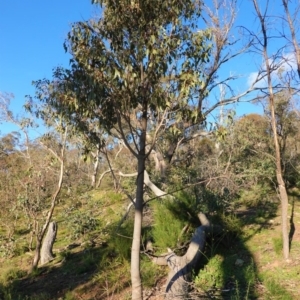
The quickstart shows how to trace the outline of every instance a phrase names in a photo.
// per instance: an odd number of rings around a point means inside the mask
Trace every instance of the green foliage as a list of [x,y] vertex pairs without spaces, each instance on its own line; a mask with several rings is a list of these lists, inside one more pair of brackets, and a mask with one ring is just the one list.
[[109,298],[109,296],[121,292],[124,288],[129,286],[130,282],[130,278],[129,278],[128,274],[130,274],[130,265],[129,261],[121,257],[117,257],[113,260],[107,258],[102,259],[99,267],[100,270],[104,270],[94,276],[93,281],[97,283],[98,285],[102,287],[102,293],[105,297]]
[[214,224],[223,228],[223,231],[218,238],[219,242],[227,246],[231,245],[232,241],[236,240],[241,237],[242,233],[242,223],[240,219],[236,216],[233,214],[220,214],[214,217]]
[[[102,145],[114,126],[121,126],[124,140],[128,142],[126,136],[130,135],[132,140],[136,142],[137,135],[128,124],[135,121],[141,117],[140,111],[147,111],[146,118],[152,118],[157,119],[164,114],[164,110],[169,110],[169,115],[176,123],[190,122],[195,124],[203,121],[203,117],[197,108],[197,104],[190,105],[191,102],[200,101],[207,95],[206,86],[203,82],[205,76],[202,72],[203,66],[208,61],[211,50],[211,30],[202,30],[197,22],[201,12],[201,5],[196,1],[154,1],[146,0],[141,2],[119,1],[115,3],[110,1],[98,1],[103,7],[103,15],[98,19],[74,23],[64,46],[72,55],[70,70],[59,67],[54,70],[53,80],[40,80],[35,82],[36,92],[36,98],[44,104],[43,108],[38,110],[38,114],[44,116],[46,111],[50,111],[54,117],[60,116],[64,118],[68,124],[72,124],[75,131],[80,132],[85,139],[84,144]],[[183,135],[184,131],[180,130],[179,126],[175,125],[165,128],[173,135]],[[132,111],[138,107],[138,115]]]
[[129,260],[130,258],[130,254],[132,243],[132,239],[133,225],[131,220],[126,222],[116,231],[115,231],[113,227],[111,231],[111,236],[108,245],[108,250],[109,256],[113,257],[117,256],[123,259],[125,259]]
[[270,194],[272,194],[272,192],[271,188],[267,185],[259,184],[255,184],[257,185],[252,185],[250,188],[241,190],[239,198],[239,202],[242,204],[246,205],[248,207],[258,207],[266,203],[271,199]]
[[14,300],[14,297],[13,299],[12,293],[9,287],[7,287],[0,285],[0,298],[4,300]]
[[67,260],[71,258],[71,251],[69,250],[64,250],[59,253],[59,257],[63,260]]
[[89,252],[87,249],[86,253],[83,258],[77,265],[75,271],[76,274],[83,274],[87,272],[95,269],[99,258],[95,256],[94,256],[93,252]]
[[63,300],[76,300],[76,295],[75,297],[71,291],[68,291],[64,296]]
[[194,283],[197,290],[204,292],[212,297],[216,297],[220,292],[224,290],[224,296],[231,297],[227,299],[234,299],[238,300],[243,299],[251,299],[254,295],[254,289],[257,275],[256,274],[256,270],[253,261],[248,259],[246,260],[242,260],[242,265],[237,265],[238,257],[236,254],[223,256],[222,252],[219,251],[211,256],[207,257],[207,261],[203,268],[199,272],[199,274],[195,276]]
[[[37,295],[26,296],[22,298],[22,300],[52,300],[50,295],[48,293],[44,292],[42,293],[40,293]],[[21,300],[21,297],[20,299]]]
[[[155,203],[153,206],[155,223],[154,224],[150,234],[154,241],[156,246],[163,249],[170,248],[180,245],[186,241],[189,235],[193,232],[193,228],[200,226],[198,214],[200,212],[211,214],[212,223],[224,226],[224,235],[225,237],[229,232],[231,237],[235,237],[241,232],[241,225],[237,218],[232,215],[225,214],[228,205],[228,196],[225,194],[221,195],[210,190],[202,188],[196,188],[192,191],[183,191],[176,194],[176,200],[172,200]],[[186,225],[190,228],[189,232],[183,230]]]
[[226,187],[222,193],[217,191],[212,190],[207,188],[195,188],[194,191],[198,210],[208,214],[212,213],[213,214],[215,213],[220,214],[224,213],[230,209],[232,204],[230,200],[231,196],[227,188],[226,190]]
[[15,241],[11,240],[12,241],[4,241],[4,239],[0,246],[0,257],[13,257],[15,253],[16,248],[16,244]]
[[230,299],[252,299],[256,277],[256,271],[252,261],[243,261],[243,265],[236,265],[237,255],[225,256],[225,257],[219,254],[215,254],[207,260],[207,262],[203,268],[195,278],[194,280],[195,286],[198,291],[203,291],[213,297],[217,295],[220,291],[224,291],[224,296],[230,297]]
[[124,194],[116,192],[112,190],[108,190],[110,191],[105,192],[105,194],[101,195],[101,196],[98,201],[104,206],[107,205],[112,205],[116,203],[121,203],[122,199],[124,198]]
[[198,289],[206,291],[213,287],[217,288],[218,289],[222,288],[224,285],[223,271],[221,267],[221,265],[224,259],[221,255],[216,255],[210,259],[208,264],[200,272],[195,278],[194,281],[195,285]]
[[35,268],[32,270],[31,271],[29,275],[31,278],[35,278],[39,276],[40,276],[40,275],[43,271],[43,269],[41,268]]
[[164,252],[165,252],[167,248],[174,248],[178,244],[181,233],[185,225],[186,225],[182,219],[178,218],[178,215],[171,210],[170,209],[170,203],[162,202],[164,203],[158,203],[154,205],[154,214],[155,222],[151,231],[151,234],[156,246]]
[[93,216],[93,212],[91,211],[78,211],[76,212],[70,213],[68,217],[67,224],[70,234],[70,239],[73,240],[86,235],[91,232],[97,229],[100,223],[98,219]]
[[164,268],[162,268],[153,263],[149,258],[144,256],[141,261],[141,274],[144,286],[146,287],[150,287],[150,288],[154,287],[158,280],[166,275],[166,271],[168,271]]

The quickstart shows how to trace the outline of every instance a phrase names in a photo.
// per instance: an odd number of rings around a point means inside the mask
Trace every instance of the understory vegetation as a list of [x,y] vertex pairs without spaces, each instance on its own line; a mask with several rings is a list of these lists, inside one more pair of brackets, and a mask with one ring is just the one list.
[[[120,220],[129,201],[118,192],[112,192],[105,183],[107,190],[96,190],[88,191],[73,199],[62,199],[57,210],[55,218],[58,224],[58,234],[54,247],[55,259],[28,276],[27,271],[31,263],[32,255],[28,248],[29,235],[21,225],[16,227],[16,232],[10,246],[4,242],[4,232],[1,233],[1,299],[109,299],[130,299],[130,252],[132,237],[132,213],[120,226]],[[300,243],[300,235],[294,236],[292,240],[291,257],[292,263],[282,261],[282,245],[280,231],[280,221],[277,196],[273,193],[258,203],[250,203],[252,194],[244,204],[244,199],[238,199],[232,203],[232,207],[207,214],[214,225],[222,226],[222,231],[215,236],[208,237],[207,245],[199,266],[193,276],[191,298],[228,299],[297,299],[299,292],[298,286],[300,267],[299,255]],[[152,262],[152,254],[159,255],[166,252],[168,247],[173,249],[179,256],[184,253],[195,227],[199,225],[195,214],[197,205],[204,205],[203,200],[185,191],[179,193],[176,203],[170,203],[154,201],[146,208],[144,220],[141,271],[145,292],[153,295],[153,299],[163,299],[165,278],[168,271],[166,266],[158,266]],[[300,206],[298,193],[293,193],[293,210],[299,211]],[[210,192],[206,194],[210,202],[209,205],[218,205],[218,197]],[[293,213],[294,223],[300,222],[299,213]],[[151,250],[145,248],[148,240],[152,242]],[[77,206],[71,215],[70,209],[76,201]],[[21,216],[18,224],[26,224]]]
[[[0,123],[12,123],[19,129],[0,136],[0,298],[6,300],[159,299],[173,300],[196,299],[300,299],[300,115],[299,102],[300,52],[295,31],[299,3],[292,19],[288,9],[292,2],[281,0],[285,13],[273,16],[267,4],[250,1],[258,26],[258,30],[234,25],[239,1],[215,0],[205,4],[200,1],[155,0],[129,1],[94,0],[101,13],[93,19],[73,23],[63,46],[71,57],[69,67],[54,67],[51,79],[40,79],[33,82],[36,94],[26,96],[24,118],[18,117],[10,108],[11,94],[0,93]],[[240,82],[242,76],[226,75],[244,54],[248,60],[250,52],[259,62],[257,72],[249,75],[247,84]],[[243,101],[261,106],[261,113],[237,114],[235,104]],[[42,124],[43,135],[33,138],[32,131]],[[269,25],[279,21],[284,25],[275,30]]]

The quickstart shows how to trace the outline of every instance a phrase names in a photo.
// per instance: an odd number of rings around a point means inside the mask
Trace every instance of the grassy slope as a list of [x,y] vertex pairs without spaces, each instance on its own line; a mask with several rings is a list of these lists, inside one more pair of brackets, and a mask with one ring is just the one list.
[[[9,259],[0,259],[2,294],[0,298],[16,300],[79,299],[130,299],[130,293],[129,258],[131,223],[125,223],[121,230],[116,232],[115,229],[128,203],[121,195],[110,192],[93,191],[86,194],[77,201],[61,203],[55,213],[59,228],[56,242],[54,246],[55,260],[39,270],[30,276],[26,276],[26,271],[31,263],[32,254],[28,252]],[[202,263],[202,268],[195,280],[198,291],[216,299],[300,299],[300,201],[296,195],[291,223],[293,226],[290,262],[283,262],[281,254],[281,238],[280,217],[276,209],[270,213],[270,206],[250,211],[239,211],[238,216],[244,225],[241,240],[226,238],[219,244],[210,243]],[[149,299],[162,299],[162,287],[167,269],[152,265],[147,258],[143,256],[142,265],[143,280],[147,290],[154,286],[158,287]],[[75,230],[80,222],[86,222],[93,230],[80,234]],[[75,241],[69,234],[72,227],[72,235],[78,237]],[[98,219],[98,224],[93,223],[94,219]]]

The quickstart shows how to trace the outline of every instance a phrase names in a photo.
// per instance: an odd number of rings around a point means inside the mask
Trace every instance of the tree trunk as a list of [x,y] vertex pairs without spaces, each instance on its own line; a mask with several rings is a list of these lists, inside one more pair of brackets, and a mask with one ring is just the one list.
[[141,120],[141,131],[139,144],[138,159],[138,170],[137,181],[136,200],[135,204],[134,226],[132,246],[131,253],[131,272],[132,294],[132,300],[142,300],[143,296],[142,285],[140,271],[140,254],[141,238],[142,226],[143,204],[143,199],[144,177],[146,155],[145,154],[146,139],[147,119],[147,106],[145,103]]
[[283,178],[281,153],[278,138],[277,128],[277,124],[275,112],[275,104],[271,74],[272,76],[272,71],[269,58],[267,49],[268,43],[268,38],[266,28],[265,19],[265,15],[261,14],[257,1],[258,0],[252,0],[260,22],[263,36],[263,40],[262,44],[263,48],[263,55],[266,69],[268,86],[269,92],[269,100],[271,116],[271,121],[274,143],[275,148],[276,166],[276,175],[279,192],[281,203],[282,230],[283,250],[284,259],[289,260],[289,245],[288,222],[288,196],[285,184]]
[[96,178],[98,173],[99,163],[99,150],[100,146],[98,143],[97,148],[97,149],[95,153],[93,152],[91,152],[91,156],[92,155],[94,160],[93,163],[93,172],[91,176],[91,185],[94,189],[96,186]]
[[42,243],[40,238],[38,237],[37,236],[36,243],[35,254],[33,260],[32,265],[29,271],[29,274],[33,272],[36,268],[37,269],[39,261],[40,261],[40,255]]
[[49,225],[47,233],[43,241],[42,247],[41,250],[41,265],[45,264],[54,259],[54,257],[52,251],[53,245],[56,237],[57,231],[57,223],[53,221]]
[[[284,7],[286,17],[286,21],[287,21],[289,26],[292,40],[292,43],[294,48],[296,61],[297,67],[297,72],[300,80],[300,49],[299,45],[297,41],[295,27],[292,17],[289,11],[288,4],[289,1],[287,0],[282,0],[282,3]],[[296,9],[297,10],[299,9],[299,5]],[[297,20],[295,19],[294,19],[295,21]]]
[[29,273],[33,272],[38,266],[38,265],[41,255],[40,250],[41,252],[42,242],[51,221],[52,216],[56,205],[57,199],[60,193],[62,185],[63,180],[64,166],[64,159],[66,142],[67,134],[67,130],[65,130],[63,143],[63,147],[61,149],[61,154],[60,156],[56,154],[53,150],[47,148],[60,162],[60,172],[57,187],[52,197],[51,204],[44,224],[41,230],[39,230],[36,234],[36,246],[35,253],[32,265],[29,271]]
[[185,255],[180,257],[175,255],[174,253],[169,254],[166,258],[170,271],[168,277],[166,288],[166,299],[179,300],[187,299],[190,288],[190,283],[193,271],[197,266],[202,255],[205,246],[207,233],[211,229],[209,221],[203,213],[200,213],[198,216],[200,220],[202,225],[197,228],[192,238],[191,243]]
[[132,293],[132,300],[142,300],[142,285],[140,273],[140,256],[141,234],[142,225],[143,203],[143,194],[144,172],[145,162],[143,158],[140,158],[138,162],[138,168],[137,187],[135,207],[134,224],[133,240],[132,244],[131,257],[131,271]]

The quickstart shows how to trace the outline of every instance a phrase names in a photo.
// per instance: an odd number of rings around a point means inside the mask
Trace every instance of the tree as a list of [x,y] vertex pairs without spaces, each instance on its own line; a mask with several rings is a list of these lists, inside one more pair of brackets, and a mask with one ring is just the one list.
[[[54,71],[52,80],[41,80],[36,82],[37,98],[57,111],[77,130],[82,132],[92,140],[95,130],[103,132],[102,136],[98,138],[105,144],[108,136],[113,137],[114,141],[111,146],[105,145],[106,148],[116,146],[116,140],[121,140],[137,161],[137,174],[135,200],[132,199],[135,209],[135,215],[131,262],[132,292],[133,299],[142,299],[142,287],[139,269],[139,259],[143,206],[143,196],[144,172],[147,158],[151,156],[155,159],[157,168],[163,175],[165,168],[164,159],[171,163],[177,150],[193,139],[207,134],[205,127],[205,119],[216,107],[236,102],[256,89],[254,82],[245,92],[216,101],[205,107],[208,93],[218,87],[220,83],[227,84],[236,77],[230,76],[219,82],[217,72],[221,66],[244,51],[245,47],[234,53],[227,48],[231,45],[230,34],[234,19],[234,1],[229,1],[230,5],[226,6],[226,1],[214,1],[212,8],[206,7],[208,18],[204,19],[209,28],[202,31],[199,20],[201,13],[201,3],[197,1],[130,1],[100,1],[96,2],[103,6],[103,16],[98,19],[73,24],[64,48],[72,54],[70,69],[58,68]],[[217,15],[221,8],[229,7],[230,11],[222,21]],[[209,62],[211,52],[214,59]]]
[[300,79],[300,51],[299,42],[298,42],[296,33],[297,33],[295,26],[295,22],[298,18],[299,8],[299,3],[295,3],[296,7],[293,14],[290,13],[289,4],[290,1],[285,0],[281,0],[284,8],[285,16],[284,18],[290,30],[290,34],[291,36],[289,39],[284,33],[284,37],[291,43],[294,50],[296,63],[297,67],[297,71],[299,79]]
[[[295,107],[293,107],[294,97],[290,95],[288,91],[283,91],[283,92],[276,94],[274,99],[275,109],[275,113],[277,128],[278,139],[281,156],[281,164],[285,182],[288,187],[294,186],[297,181],[299,175],[296,168],[299,154],[297,149],[298,133],[299,133],[298,126],[299,120],[299,116]],[[266,109],[266,114],[269,119],[271,119],[269,104]]]
[[269,186],[272,181],[275,174],[273,164],[274,163],[273,150],[270,146],[270,139],[271,139],[269,123],[267,117],[256,114],[249,114],[240,118],[233,124],[231,136],[226,138],[229,142],[228,149],[230,149],[232,157],[231,161],[234,166],[235,172],[239,174],[240,181],[243,181],[243,186],[249,188],[254,185],[261,184],[262,182]]
[[262,14],[260,9],[256,0],[253,0],[254,7],[260,23],[262,36],[262,40],[257,41],[261,48],[261,53],[264,60],[265,70],[267,79],[268,93],[268,98],[270,109],[271,119],[271,123],[273,135],[275,151],[276,175],[279,192],[281,203],[282,230],[283,248],[283,255],[286,260],[289,258],[289,246],[288,223],[288,197],[282,170],[282,161],[280,147],[278,137],[278,131],[276,119],[275,104],[275,100],[274,89],[272,81],[272,75],[273,69],[272,62],[268,54],[268,41],[269,41],[267,24],[266,20],[266,16],[267,8],[264,14]]
[[[194,121],[201,117],[194,106],[190,106],[190,99],[203,96],[195,94],[202,83],[201,66],[208,58],[209,49],[206,43],[210,33],[199,30],[196,20],[200,13],[199,3],[192,1],[179,2],[175,1],[144,1],[140,3],[123,1],[116,3],[112,1],[101,1],[100,4],[105,5],[104,16],[100,20],[74,24],[68,39],[68,47],[73,56],[71,70],[57,69],[54,80],[48,86],[48,95],[41,94],[45,83],[37,82],[37,88],[40,92],[40,98],[60,109],[61,113],[76,112],[75,116],[83,116],[91,122],[95,120],[109,133],[114,129],[137,160],[137,180],[136,199],[134,203],[135,213],[131,263],[132,299],[142,299],[142,287],[140,275],[140,251],[143,204],[143,191],[145,162],[161,129],[167,127],[165,113],[192,116]],[[152,143],[147,142],[147,131],[151,130],[150,118],[157,124]],[[79,120],[70,118],[70,113],[69,120],[79,126],[83,124]]]
[[42,265],[45,264],[50,261],[53,260],[54,257],[52,252],[52,248],[56,237],[57,231],[57,223],[53,221],[49,223],[47,234],[45,236],[41,250],[41,263]]
[[[17,136],[10,134],[4,139],[2,144],[4,152],[14,161],[13,168],[6,169],[10,171],[13,169],[16,174],[13,182],[16,180],[18,184],[13,194],[17,206],[23,210],[28,218],[32,236],[35,235],[36,240],[35,253],[30,271],[34,270],[38,265],[40,258],[43,239],[45,235],[52,218],[57,199],[62,187],[67,133],[67,128],[62,129],[63,125],[58,115],[53,116],[41,107],[36,113],[41,116],[47,125],[57,124],[56,129],[61,132],[60,137],[60,141],[55,140],[51,134],[47,134],[38,139],[38,145],[30,141],[28,128],[35,125],[30,118],[24,118],[20,119],[14,116],[9,109],[10,98],[13,96],[0,94],[1,119],[7,122],[13,123],[19,127],[24,136],[22,144],[20,141],[22,135]],[[45,156],[45,148],[52,157],[52,163],[58,161],[59,169],[57,187],[54,192],[46,184],[52,181],[46,177],[50,177],[45,170],[48,162]],[[47,210],[47,216],[42,227],[39,226],[39,219],[43,210]],[[51,204],[48,206],[45,200],[49,197],[48,193],[52,194]],[[17,208],[10,204],[10,209],[14,211]],[[32,239],[29,243],[29,249],[31,249]],[[25,107],[30,108],[29,102]],[[21,159],[20,167],[18,162]]]
[[35,253],[30,271],[31,272],[37,268],[41,257],[41,252],[43,244],[43,240],[51,222],[54,210],[57,203],[57,200],[62,188],[63,179],[64,173],[64,166],[66,143],[67,133],[67,129],[65,129],[61,136],[62,138],[61,142],[56,149],[50,148],[48,143],[51,142],[51,135],[46,135],[43,140],[41,140],[42,145],[52,154],[59,164],[59,171],[57,183],[55,190],[52,192],[51,201],[50,207],[48,209],[46,218],[42,227],[41,228],[37,228],[36,237]]

